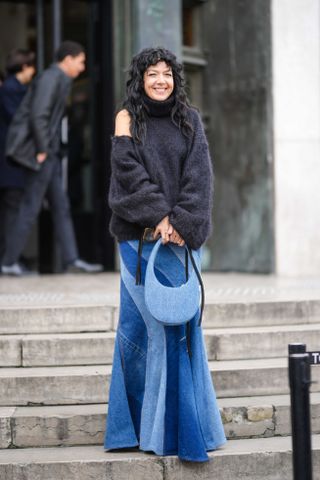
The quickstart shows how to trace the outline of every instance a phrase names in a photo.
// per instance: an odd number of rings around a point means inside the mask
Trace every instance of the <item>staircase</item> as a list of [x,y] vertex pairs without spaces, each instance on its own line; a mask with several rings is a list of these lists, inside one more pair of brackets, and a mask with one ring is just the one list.
[[[219,400],[223,422],[229,442],[221,449],[210,454],[213,460],[205,464],[190,464],[171,457],[163,458],[141,452],[105,453],[102,446],[104,433],[115,331],[118,315],[117,298],[118,276],[101,276],[90,283],[87,277],[66,276],[33,280],[0,279],[0,480],[7,480],[126,480],[192,480],[196,479],[235,480],[288,480],[292,480],[289,396],[287,374],[287,344],[294,342],[305,342],[310,350],[320,350],[320,285],[311,282],[305,287],[282,285],[263,277],[236,277],[205,275],[208,297],[203,324],[210,368]],[[316,383],[312,387],[312,412],[314,480],[320,480],[320,368],[313,367],[312,378]],[[114,291],[109,296],[102,293],[108,286]]]

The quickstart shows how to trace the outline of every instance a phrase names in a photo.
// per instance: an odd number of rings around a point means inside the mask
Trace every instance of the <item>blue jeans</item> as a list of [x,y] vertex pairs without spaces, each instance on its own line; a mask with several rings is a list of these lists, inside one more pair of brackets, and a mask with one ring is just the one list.
[[[152,451],[159,455],[177,455],[184,460],[202,462],[208,460],[207,451],[215,449],[226,441],[208,365],[202,330],[197,324],[199,313],[191,320],[190,334],[192,357],[188,352],[185,325],[175,326],[164,326],[152,317],[145,306],[144,297],[144,281],[147,262],[154,243],[144,243],[142,256],[142,285],[135,285],[135,275],[137,260],[138,241],[120,242],[121,276],[121,289],[120,316],[115,346],[113,367],[109,398],[109,405],[105,443],[105,449],[117,449],[136,446],[145,451]],[[184,249],[172,244],[161,247],[156,261],[155,270],[160,281],[167,285],[177,286],[185,282],[184,259]],[[200,263],[200,251],[194,253],[199,266]]]

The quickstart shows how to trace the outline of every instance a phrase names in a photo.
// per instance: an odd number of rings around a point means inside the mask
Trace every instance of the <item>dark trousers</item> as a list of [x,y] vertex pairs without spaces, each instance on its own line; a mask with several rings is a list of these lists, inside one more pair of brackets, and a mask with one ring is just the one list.
[[3,259],[3,265],[11,265],[17,261],[25,245],[32,226],[36,220],[41,208],[44,197],[48,198],[52,214],[55,233],[61,249],[62,257],[62,262],[66,265],[78,258],[78,252],[74,232],[70,211],[69,201],[67,195],[63,190],[61,172],[61,164],[60,159],[56,156],[50,155],[44,163],[39,172],[28,171],[26,181],[26,185],[15,224],[9,234],[10,238]]
[[12,229],[17,217],[21,201],[23,194],[23,189],[17,188],[2,188],[0,191],[0,264],[2,263],[2,259],[7,246],[9,243],[9,233]]

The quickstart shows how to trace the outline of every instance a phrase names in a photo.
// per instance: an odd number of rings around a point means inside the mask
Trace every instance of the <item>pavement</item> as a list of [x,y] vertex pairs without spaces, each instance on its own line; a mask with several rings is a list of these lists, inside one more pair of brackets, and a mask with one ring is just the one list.
[[[22,306],[57,306],[84,305],[88,306],[107,305],[119,305],[119,288],[120,278],[119,273],[103,273],[94,275],[76,274],[52,275],[38,275],[19,278],[0,276],[0,307],[4,308]],[[284,277],[273,275],[260,275],[229,273],[204,273],[203,278],[206,291],[206,302],[211,304],[241,302],[241,303],[283,301],[320,300],[320,275],[316,277]]]

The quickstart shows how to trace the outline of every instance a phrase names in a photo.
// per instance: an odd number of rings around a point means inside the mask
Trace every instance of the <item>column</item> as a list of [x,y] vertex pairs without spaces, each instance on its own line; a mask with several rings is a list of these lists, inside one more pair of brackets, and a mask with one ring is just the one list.
[[276,272],[285,275],[302,275],[319,274],[320,268],[320,126],[320,15],[319,0],[273,0],[272,7],[273,69],[274,149],[275,181],[275,227],[276,249]]

